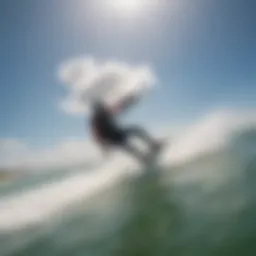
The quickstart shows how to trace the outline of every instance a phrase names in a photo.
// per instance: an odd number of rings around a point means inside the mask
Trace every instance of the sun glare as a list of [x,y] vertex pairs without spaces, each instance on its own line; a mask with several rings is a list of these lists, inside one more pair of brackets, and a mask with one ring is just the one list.
[[110,4],[112,5],[113,9],[122,13],[134,13],[139,11],[142,10],[143,4],[143,0],[110,0]]

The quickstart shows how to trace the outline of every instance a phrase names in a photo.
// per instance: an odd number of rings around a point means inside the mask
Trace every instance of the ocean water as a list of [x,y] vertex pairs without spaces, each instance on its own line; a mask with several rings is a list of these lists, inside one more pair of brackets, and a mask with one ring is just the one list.
[[[31,255],[36,256],[79,255],[180,255],[189,256],[212,255],[253,256],[256,252],[256,134],[252,126],[243,126],[224,134],[217,133],[218,140],[213,140],[213,133],[216,137],[216,129],[223,131],[223,127],[215,126],[214,132],[200,126],[199,135],[193,130],[172,144],[161,161],[146,168],[126,168],[110,164],[92,172],[72,170],[57,174],[47,174],[40,178],[20,181],[10,185],[2,185],[0,199],[0,255]],[[181,153],[181,148],[185,145],[185,150]],[[193,134],[192,140],[189,134]]]

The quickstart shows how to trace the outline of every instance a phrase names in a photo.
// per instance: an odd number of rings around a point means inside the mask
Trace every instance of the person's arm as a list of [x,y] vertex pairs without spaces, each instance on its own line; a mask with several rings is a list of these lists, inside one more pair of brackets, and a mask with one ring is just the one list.
[[121,100],[117,103],[111,106],[110,105],[110,110],[111,110],[113,114],[117,115],[123,112],[128,109],[128,108],[139,100],[139,99],[138,95],[130,95],[126,97]]

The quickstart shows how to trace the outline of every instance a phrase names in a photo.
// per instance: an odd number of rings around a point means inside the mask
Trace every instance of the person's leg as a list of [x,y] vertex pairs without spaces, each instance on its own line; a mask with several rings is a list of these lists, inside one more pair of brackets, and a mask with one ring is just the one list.
[[154,147],[158,144],[157,143],[145,130],[140,127],[136,126],[132,126],[134,127],[129,127],[126,131],[127,135],[130,136],[135,136],[140,138],[146,142],[150,147]]
[[123,143],[122,146],[124,149],[125,150],[139,160],[139,162],[141,162],[146,163],[147,161],[147,157],[140,151],[135,147],[132,145],[128,143]]

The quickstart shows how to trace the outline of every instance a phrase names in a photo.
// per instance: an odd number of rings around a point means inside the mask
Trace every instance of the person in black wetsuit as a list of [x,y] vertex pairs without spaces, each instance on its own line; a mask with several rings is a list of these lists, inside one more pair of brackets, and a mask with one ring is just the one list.
[[92,115],[91,122],[92,133],[97,142],[98,142],[105,153],[109,153],[108,152],[109,147],[114,146],[120,147],[132,154],[141,161],[145,162],[148,160],[146,155],[139,151],[136,147],[132,146],[129,142],[129,138],[132,136],[138,137],[145,141],[149,147],[151,151],[159,148],[159,144],[155,140],[151,138],[146,131],[139,127],[135,126],[128,127],[124,128],[119,125],[116,120],[116,116],[122,112],[136,100],[134,97],[127,97],[121,104],[111,107],[106,105],[100,101],[94,102]]

